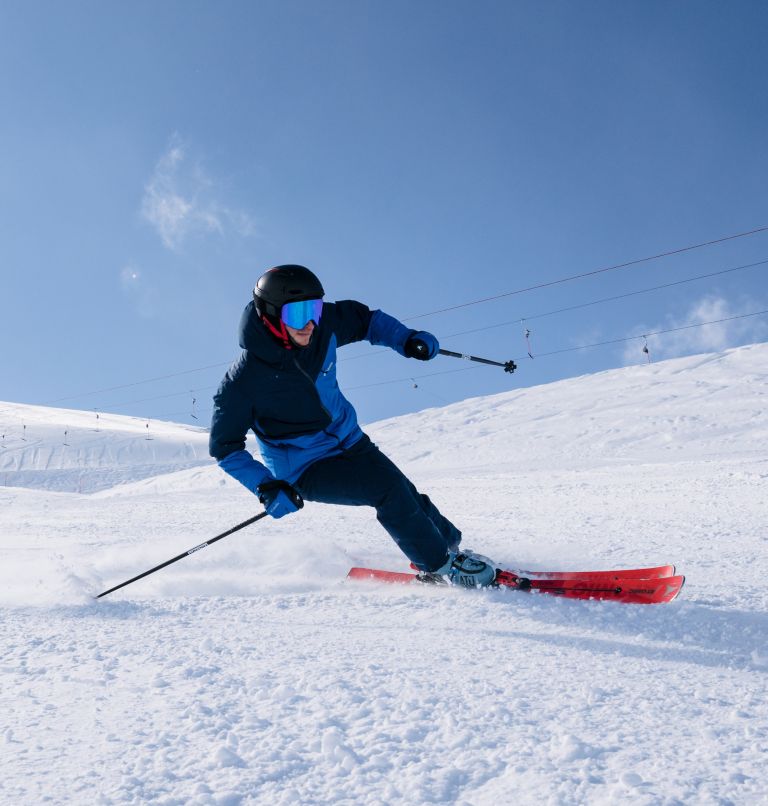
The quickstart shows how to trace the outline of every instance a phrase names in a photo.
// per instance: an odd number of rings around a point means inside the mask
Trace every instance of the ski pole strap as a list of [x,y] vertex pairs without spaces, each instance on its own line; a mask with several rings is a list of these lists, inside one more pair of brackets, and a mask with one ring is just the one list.
[[213,538],[190,549],[138,575],[115,586],[101,593],[94,598],[98,599],[168,566],[206,547],[263,518],[268,514],[264,511],[220,534]]
[[504,372],[513,373],[517,367],[514,361],[500,362],[447,350],[441,348],[439,350],[439,354],[494,366],[504,367]]

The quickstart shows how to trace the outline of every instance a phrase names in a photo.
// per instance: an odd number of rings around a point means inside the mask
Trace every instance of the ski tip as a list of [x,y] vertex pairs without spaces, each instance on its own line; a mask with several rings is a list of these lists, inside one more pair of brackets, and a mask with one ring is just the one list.
[[347,579],[361,580],[390,583],[400,583],[407,584],[414,581],[416,574],[410,573],[397,572],[361,567],[352,567],[347,575]]

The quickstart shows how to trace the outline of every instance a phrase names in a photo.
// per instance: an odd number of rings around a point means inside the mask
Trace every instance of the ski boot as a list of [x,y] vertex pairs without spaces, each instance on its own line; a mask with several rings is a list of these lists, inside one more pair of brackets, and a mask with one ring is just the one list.
[[495,564],[491,559],[467,550],[463,550],[459,552],[451,551],[445,563],[437,569],[431,572],[421,571],[417,576],[418,581],[429,584],[449,584],[458,585],[469,588],[482,588],[494,585],[496,574]]

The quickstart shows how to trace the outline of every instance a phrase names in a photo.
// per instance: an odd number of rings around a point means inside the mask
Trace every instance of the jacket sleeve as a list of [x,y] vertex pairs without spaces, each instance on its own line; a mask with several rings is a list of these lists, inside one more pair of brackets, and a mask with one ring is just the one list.
[[375,310],[372,314],[366,338],[372,345],[382,345],[392,348],[402,355],[405,355],[405,344],[408,339],[415,331],[407,327],[398,320],[380,310]]
[[359,302],[351,300],[344,300],[333,303],[334,315],[334,331],[337,341],[337,345],[341,346],[366,339],[372,315],[370,309],[365,305]]
[[214,397],[214,407],[209,442],[209,454],[218,460],[219,466],[253,493],[257,495],[259,484],[272,478],[272,474],[245,449],[247,432],[251,424],[250,406],[238,392],[229,375],[223,383]]
[[249,451],[241,450],[230,454],[223,459],[219,461],[219,466],[231,476],[252,492],[257,495],[259,486],[265,481],[274,479],[272,475],[266,467],[255,459]]

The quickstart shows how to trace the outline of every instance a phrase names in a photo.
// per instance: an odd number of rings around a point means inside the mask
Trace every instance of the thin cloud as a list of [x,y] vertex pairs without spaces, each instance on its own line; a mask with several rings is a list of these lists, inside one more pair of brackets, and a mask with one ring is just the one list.
[[[641,326],[637,332],[653,332],[678,328],[689,328],[684,330],[647,337],[651,358],[657,360],[705,352],[719,352],[738,345],[766,340],[768,336],[768,323],[765,317],[733,318],[764,309],[768,306],[758,301],[742,300],[735,302],[719,296],[708,295],[695,302],[682,317],[669,317],[662,323],[647,327]],[[640,353],[636,342],[628,342],[624,349],[624,362],[637,364]],[[714,324],[703,325],[706,321]]]
[[152,175],[146,185],[141,205],[141,216],[153,226],[166,248],[177,251],[190,239],[215,234],[223,237],[230,233],[249,238],[257,233],[256,221],[249,213],[229,207],[216,198],[215,184],[205,173],[201,167],[189,158],[187,149],[178,136],[174,136],[165,152],[158,161]]

